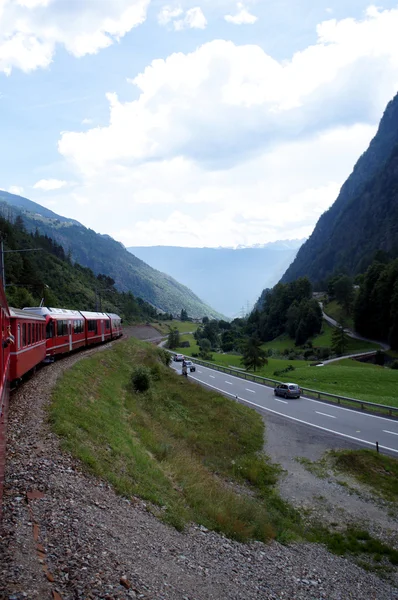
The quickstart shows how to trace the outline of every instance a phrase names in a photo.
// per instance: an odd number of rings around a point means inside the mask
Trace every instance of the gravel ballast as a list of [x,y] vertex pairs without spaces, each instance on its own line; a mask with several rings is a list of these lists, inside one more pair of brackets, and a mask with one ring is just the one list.
[[10,600],[26,598],[33,600],[122,599],[130,598],[199,600],[223,598],[227,599],[348,600],[390,600],[398,598],[398,589],[347,560],[333,555],[318,544],[294,544],[286,547],[274,541],[268,545],[257,543],[246,545],[231,541],[220,535],[194,525],[183,534],[163,524],[148,512],[145,503],[135,498],[127,500],[117,496],[109,485],[85,473],[80,464],[60,450],[58,438],[49,430],[44,409],[50,400],[51,390],[59,376],[77,361],[98,350],[89,350],[58,362],[42,369],[13,395],[10,407],[3,528],[0,544],[0,598]]

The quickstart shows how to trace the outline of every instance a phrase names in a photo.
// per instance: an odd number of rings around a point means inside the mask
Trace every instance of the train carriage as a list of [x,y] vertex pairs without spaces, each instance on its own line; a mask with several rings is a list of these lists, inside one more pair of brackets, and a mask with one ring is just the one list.
[[111,319],[106,313],[98,312],[81,311],[81,315],[84,317],[85,321],[86,345],[90,345],[107,341],[111,339]]
[[26,307],[23,311],[33,312],[43,316],[46,320],[46,353],[47,357],[53,357],[59,354],[71,352],[86,345],[85,325],[85,321],[82,315],[79,311],[66,309],[46,307]]
[[15,381],[20,379],[44,360],[46,356],[46,320],[44,316],[26,311],[17,309],[10,307],[10,312],[11,332],[14,338],[14,342],[11,347],[10,358],[10,381]]
[[6,434],[8,410],[9,392],[9,379],[10,353],[13,343],[10,333],[10,315],[8,305],[2,285],[0,283],[0,329],[1,333],[0,354],[0,520],[1,522],[2,501],[4,482]]
[[111,338],[114,339],[118,338],[122,336],[122,321],[119,315],[111,313],[107,313],[107,315],[110,319],[111,329]]

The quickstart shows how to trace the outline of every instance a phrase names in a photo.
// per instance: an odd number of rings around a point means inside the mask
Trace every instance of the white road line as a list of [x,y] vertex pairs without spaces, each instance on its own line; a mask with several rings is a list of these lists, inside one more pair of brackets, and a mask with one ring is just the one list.
[[387,430],[383,430],[383,432],[394,435],[398,436],[398,433],[396,432],[389,431]]
[[[283,417],[320,430],[365,444],[373,447],[376,445],[372,442],[371,442],[333,430],[296,418],[258,404],[248,400],[240,397],[238,398],[235,394],[227,392],[217,387],[202,381],[192,376],[191,379],[195,379],[199,382],[217,391],[228,395],[260,409]],[[398,449],[395,449],[379,445],[379,448],[398,454]]]
[[209,375],[209,377],[215,379],[215,376],[211,375]]
[[288,403],[287,401],[276,398],[274,398],[274,400],[281,403],[288,404]]
[[233,385],[233,382],[230,382],[225,380],[225,383],[231,385]]
[[255,391],[248,388],[246,388],[246,391],[248,391],[255,394],[256,392]]
[[317,415],[318,414],[324,416],[326,416],[330,418],[336,418],[338,417],[328,414],[317,411],[315,411]]

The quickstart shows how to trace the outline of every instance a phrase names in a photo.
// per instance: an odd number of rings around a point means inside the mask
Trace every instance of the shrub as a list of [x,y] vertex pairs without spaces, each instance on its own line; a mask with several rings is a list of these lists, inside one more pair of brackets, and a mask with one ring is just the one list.
[[190,347],[190,342],[187,340],[180,343],[180,348],[186,348]]
[[295,370],[295,367],[292,365],[288,365],[287,367],[281,370],[277,370],[272,373],[276,376],[282,375],[282,374],[290,372]]
[[170,353],[162,348],[159,348],[157,349],[158,355],[161,361],[165,366],[169,366],[172,357]]
[[398,361],[396,360],[392,363],[391,368],[391,369],[398,370]]
[[192,352],[192,358],[198,358],[199,356],[200,355],[196,352]]
[[133,370],[131,377],[131,383],[135,392],[144,392],[148,390],[150,386],[151,382],[151,372],[149,368],[142,365],[137,365]]

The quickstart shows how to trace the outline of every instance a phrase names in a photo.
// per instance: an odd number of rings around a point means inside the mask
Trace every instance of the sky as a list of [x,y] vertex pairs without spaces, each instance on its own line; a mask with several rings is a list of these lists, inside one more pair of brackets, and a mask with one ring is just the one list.
[[263,244],[282,239],[300,239],[310,235],[320,215],[332,204],[359,156],[366,150],[387,104],[398,91],[398,2],[386,0],[376,6],[362,0],[179,0],[0,0],[0,188],[26,197],[130,246],[167,245],[209,247]]

